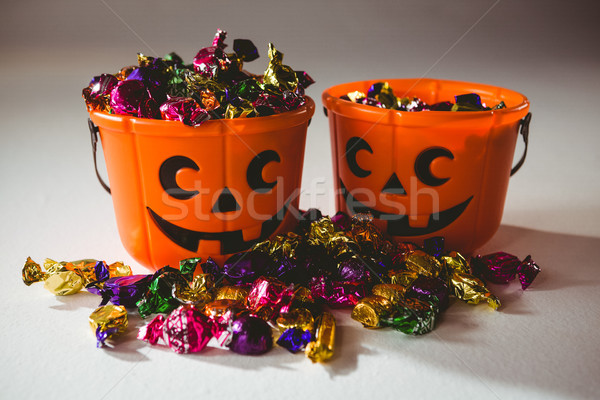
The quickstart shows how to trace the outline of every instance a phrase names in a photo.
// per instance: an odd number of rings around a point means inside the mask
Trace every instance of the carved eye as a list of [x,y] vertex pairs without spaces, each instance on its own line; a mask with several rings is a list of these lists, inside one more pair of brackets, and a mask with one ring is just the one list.
[[195,190],[191,191],[186,190],[179,187],[176,181],[176,176],[178,171],[184,168],[190,168],[196,171],[199,171],[199,167],[194,161],[187,157],[181,156],[173,156],[163,162],[159,170],[159,176],[160,182],[163,188],[168,195],[174,198],[181,200],[189,199],[197,195],[199,192]]
[[371,171],[361,168],[358,164],[356,158],[357,152],[361,150],[365,150],[372,154],[373,154],[373,151],[368,143],[364,139],[357,137],[353,137],[348,140],[346,147],[346,159],[349,167],[352,173],[359,178],[363,178],[369,176],[371,173]]
[[417,176],[424,184],[431,186],[440,186],[446,182],[451,178],[438,178],[431,173],[431,164],[436,158],[443,157],[453,160],[454,156],[448,149],[441,147],[431,147],[420,153],[415,162],[414,169]]
[[247,172],[247,181],[250,187],[255,191],[259,193],[265,193],[271,190],[277,183],[277,181],[271,182],[266,182],[262,176],[264,168],[269,162],[281,162],[280,157],[276,151],[272,150],[265,150],[253,158],[248,167]]

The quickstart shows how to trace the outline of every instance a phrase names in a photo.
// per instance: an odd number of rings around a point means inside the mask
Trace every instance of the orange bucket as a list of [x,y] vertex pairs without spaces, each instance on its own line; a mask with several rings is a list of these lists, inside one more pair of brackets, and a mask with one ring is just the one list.
[[[348,213],[371,212],[377,225],[398,241],[411,241],[422,244],[423,240],[435,236],[445,236],[447,248],[470,253],[488,241],[500,226],[510,176],[516,172],[524,162],[528,144],[529,102],[525,96],[512,90],[475,83],[430,79],[386,79],[397,95],[418,97],[428,104],[454,100],[455,94],[478,93],[484,103],[493,106],[503,100],[507,108],[490,111],[455,112],[441,111],[402,112],[355,103],[340,99],[342,95],[355,91],[367,92],[370,85],[383,80],[372,80],[341,84],[325,90],[322,97],[330,127],[337,209]],[[519,132],[525,142],[525,152],[516,166],[512,167],[514,153]]]
[[99,133],[103,148],[110,188],[101,179],[96,168],[101,184],[111,193],[121,242],[133,258],[146,267],[157,269],[166,265],[178,266],[180,260],[192,257],[211,257],[221,264],[231,254],[248,249],[257,242],[293,228],[298,220],[297,210],[307,128],[315,108],[313,100],[307,97],[306,105],[296,110],[271,116],[207,121],[197,128],[186,126],[179,122],[138,118],[90,111],[90,127],[95,163],[97,135]]

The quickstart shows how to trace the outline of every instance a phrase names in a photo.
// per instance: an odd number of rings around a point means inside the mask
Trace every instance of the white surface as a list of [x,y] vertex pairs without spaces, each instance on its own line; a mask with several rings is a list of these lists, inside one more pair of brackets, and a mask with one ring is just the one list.
[[0,295],[3,303],[0,379],[0,398],[192,398],[392,398],[595,398],[599,389],[600,301],[598,262],[600,255],[600,170],[597,97],[600,88],[598,8],[595,2],[446,1],[292,2],[158,2],[106,2],[159,56],[173,50],[188,60],[211,39],[217,26],[230,31],[230,38],[251,38],[259,47],[262,57],[247,67],[256,73],[266,65],[266,45],[270,39],[286,54],[285,63],[308,72],[318,81],[308,92],[319,106],[309,130],[301,206],[333,211],[332,196],[318,194],[332,190],[327,120],[320,111],[320,94],[326,87],[346,81],[373,78],[430,77],[480,82],[516,89],[529,97],[533,114],[529,154],[523,169],[511,180],[502,227],[481,252],[505,251],[524,257],[530,253],[544,270],[531,288],[523,293],[516,282],[506,287],[493,286],[505,305],[499,313],[485,307],[453,303],[434,333],[414,339],[392,331],[368,331],[349,319],[348,312],[337,312],[339,331],[336,357],[325,365],[312,365],[306,358],[277,349],[262,357],[243,357],[213,348],[198,355],[179,356],[166,349],[150,347],[128,335],[115,349],[97,350],[86,319],[99,300],[88,293],[66,298],[53,297],[39,284],[26,288],[19,275],[26,257],[66,259],[89,257],[129,262],[139,274],[144,272],[122,248],[117,234],[111,200],[95,180],[84,108],[79,92],[92,76],[134,62],[137,51],[153,54],[102,2],[59,1],[53,3],[26,1],[4,5],[0,21],[1,48],[0,71],[0,170],[2,222]]

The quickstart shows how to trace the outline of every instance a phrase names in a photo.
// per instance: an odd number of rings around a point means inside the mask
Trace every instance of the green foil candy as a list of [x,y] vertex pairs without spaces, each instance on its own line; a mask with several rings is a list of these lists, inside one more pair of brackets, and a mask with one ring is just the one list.
[[137,304],[139,314],[143,319],[154,313],[169,313],[181,305],[180,301],[176,299],[173,295],[174,288],[178,286],[189,285],[188,282],[180,272],[179,270],[169,267],[163,267],[154,274],[147,292]]
[[420,335],[428,333],[434,329],[438,313],[436,308],[430,304],[417,299],[405,299],[392,313],[389,317],[383,318],[379,321],[382,327],[391,327],[405,334],[412,335]]

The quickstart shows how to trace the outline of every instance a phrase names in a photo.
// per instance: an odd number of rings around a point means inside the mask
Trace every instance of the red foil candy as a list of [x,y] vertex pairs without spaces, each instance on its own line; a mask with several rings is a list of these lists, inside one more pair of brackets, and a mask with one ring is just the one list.
[[491,254],[473,258],[472,262],[472,266],[474,274],[481,277],[485,280],[493,283],[504,284],[514,280],[517,273],[517,269],[522,262],[515,256],[504,252],[498,252]]
[[529,254],[518,267],[518,276],[523,290],[527,289],[540,271],[540,267],[532,260]]

